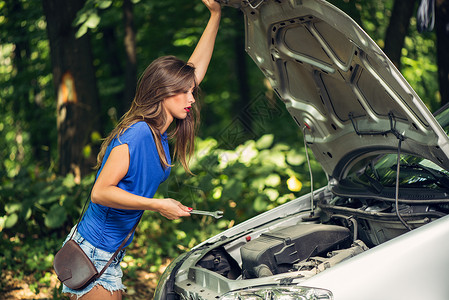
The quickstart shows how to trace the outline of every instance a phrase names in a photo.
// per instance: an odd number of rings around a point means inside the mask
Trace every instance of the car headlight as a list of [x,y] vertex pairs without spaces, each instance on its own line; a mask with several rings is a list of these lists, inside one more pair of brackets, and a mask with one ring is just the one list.
[[332,293],[327,290],[308,287],[294,286],[264,286],[262,287],[252,288],[248,289],[233,291],[226,294],[221,297],[220,300],[332,300],[333,298]]

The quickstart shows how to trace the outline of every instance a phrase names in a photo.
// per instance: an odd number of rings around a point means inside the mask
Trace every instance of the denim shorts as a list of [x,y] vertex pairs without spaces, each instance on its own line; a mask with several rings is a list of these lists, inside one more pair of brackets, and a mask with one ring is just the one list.
[[[77,299],[87,293],[91,291],[94,286],[99,285],[111,292],[118,291],[124,291],[126,288],[122,282],[123,273],[121,268],[120,263],[125,255],[125,249],[122,249],[102,275],[101,277],[92,282],[82,290],[73,290],[64,285],[63,286],[62,292],[76,295]],[[114,253],[108,252],[95,247],[85,239],[77,231],[72,238],[75,240],[93,263],[99,272],[100,272],[107,263]],[[74,229],[73,227],[71,232],[66,239],[63,244],[69,240],[70,236]]]

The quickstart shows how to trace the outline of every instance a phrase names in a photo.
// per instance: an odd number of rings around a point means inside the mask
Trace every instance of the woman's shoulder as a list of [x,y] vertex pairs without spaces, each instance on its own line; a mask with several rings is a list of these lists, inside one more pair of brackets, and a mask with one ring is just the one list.
[[142,132],[151,133],[151,131],[148,124],[147,123],[143,121],[140,121],[135,123],[130,126],[130,129],[134,129],[133,130]]
[[152,136],[151,130],[146,122],[142,121],[140,121],[133,124],[122,134],[123,136],[138,137],[143,137]]
[[154,141],[152,133],[149,127],[145,122],[141,121],[135,123],[131,125],[117,138],[115,139],[117,140],[119,144],[137,144],[143,142]]

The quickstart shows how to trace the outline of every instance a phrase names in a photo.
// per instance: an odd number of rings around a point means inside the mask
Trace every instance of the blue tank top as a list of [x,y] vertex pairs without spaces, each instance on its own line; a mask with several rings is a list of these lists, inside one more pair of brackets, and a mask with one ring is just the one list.
[[[153,136],[149,127],[145,122],[141,121],[134,124],[129,128],[120,136],[112,140],[108,146],[100,168],[97,174],[98,177],[112,149],[117,146],[124,144],[128,145],[130,158],[130,162],[128,171],[124,178],[118,183],[118,187],[131,193],[137,195],[152,198],[160,184],[167,179],[170,172],[170,168],[164,169],[161,164]],[[78,226],[79,233],[89,242],[94,246],[100,249],[110,252],[115,252],[137,221],[139,217],[143,214],[143,210],[135,210],[117,209],[90,202],[85,214],[82,220]],[[166,132],[161,137],[162,143],[169,165],[171,162]],[[133,238],[133,235],[128,241],[125,246],[128,246]]]

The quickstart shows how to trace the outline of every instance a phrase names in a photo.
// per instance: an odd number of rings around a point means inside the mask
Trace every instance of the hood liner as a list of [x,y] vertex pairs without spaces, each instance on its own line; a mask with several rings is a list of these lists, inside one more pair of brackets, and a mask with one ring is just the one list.
[[368,154],[396,152],[400,138],[402,141],[401,152],[426,158],[449,170],[449,139],[427,108],[400,73],[373,40],[346,14],[326,1],[317,0],[263,1],[229,1],[224,4],[240,8],[245,15],[246,50],[270,82],[274,90],[300,128],[304,129],[307,143],[327,174],[340,179],[346,169]]

